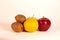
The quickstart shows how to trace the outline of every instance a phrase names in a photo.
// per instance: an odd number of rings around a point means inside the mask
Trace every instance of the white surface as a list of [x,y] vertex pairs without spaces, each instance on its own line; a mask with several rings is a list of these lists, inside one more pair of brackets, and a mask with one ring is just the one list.
[[[60,0],[0,0],[0,40],[60,40]],[[34,13],[35,17],[40,18],[43,16],[47,17],[48,18],[51,20],[52,24],[50,28],[47,32],[39,32],[37,31],[32,33],[28,33],[24,32],[18,33],[13,32],[11,28],[11,23],[15,21],[14,17],[16,17],[14,16],[18,14],[22,14],[26,16],[27,17],[32,16]]]
[[[10,31],[0,30],[1,33],[0,33],[0,40],[60,40],[60,35],[59,34],[60,34],[60,32],[34,32],[34,33],[26,33],[26,32],[21,32],[21,33],[13,33],[13,32],[9,32]],[[1,35],[2,34],[2,35]]]

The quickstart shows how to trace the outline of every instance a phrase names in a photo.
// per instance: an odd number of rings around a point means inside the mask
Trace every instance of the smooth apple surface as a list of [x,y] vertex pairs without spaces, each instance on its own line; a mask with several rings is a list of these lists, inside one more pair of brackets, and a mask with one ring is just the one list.
[[42,17],[44,18],[40,18],[38,21],[39,25],[38,29],[40,30],[38,31],[46,31],[50,28],[51,24],[51,22],[48,18]]

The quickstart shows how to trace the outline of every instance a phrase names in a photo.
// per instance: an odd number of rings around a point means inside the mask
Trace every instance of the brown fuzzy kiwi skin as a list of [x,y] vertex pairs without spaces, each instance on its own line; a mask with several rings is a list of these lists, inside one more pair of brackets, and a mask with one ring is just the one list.
[[14,24],[13,22],[11,26],[14,32],[22,32],[23,30],[23,25],[22,24],[18,22],[14,22]]
[[23,23],[26,19],[27,18],[23,15],[19,14],[15,16],[15,20],[18,22]]

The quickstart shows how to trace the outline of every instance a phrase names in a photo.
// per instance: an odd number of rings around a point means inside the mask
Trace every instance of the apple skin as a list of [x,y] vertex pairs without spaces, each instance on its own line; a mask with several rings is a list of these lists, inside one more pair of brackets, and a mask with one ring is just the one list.
[[48,18],[42,17],[44,18],[40,18],[38,21],[39,25],[38,29],[40,30],[38,31],[46,31],[50,28],[51,24],[51,22]]

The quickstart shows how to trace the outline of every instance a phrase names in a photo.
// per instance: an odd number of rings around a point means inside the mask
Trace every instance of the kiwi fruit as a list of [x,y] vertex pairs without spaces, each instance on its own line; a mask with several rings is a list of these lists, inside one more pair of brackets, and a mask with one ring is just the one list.
[[11,26],[13,30],[13,31],[18,32],[22,32],[23,30],[23,25],[22,24],[18,22],[14,22],[14,24],[13,22]]
[[24,22],[26,19],[27,18],[23,15],[19,14],[15,16],[16,21],[21,23],[25,23]]

